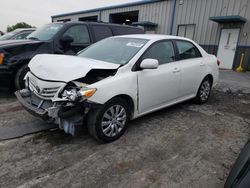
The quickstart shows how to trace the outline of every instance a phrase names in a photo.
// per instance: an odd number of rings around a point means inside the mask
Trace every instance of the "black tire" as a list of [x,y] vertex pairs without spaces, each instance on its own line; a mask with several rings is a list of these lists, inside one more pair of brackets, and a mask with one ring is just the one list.
[[27,63],[26,65],[24,65],[21,67],[19,69],[16,73],[14,78],[14,82],[15,90],[20,90],[24,88],[25,88],[25,83],[24,78],[27,73],[29,70]]
[[197,94],[195,98],[194,97],[194,102],[197,104],[202,104],[206,102],[209,98],[210,94],[211,94],[212,82],[211,78],[207,77],[205,77],[201,83],[197,92]]
[[[87,122],[88,129],[90,134],[97,140],[104,143],[111,142],[119,138],[123,135],[126,130],[130,115],[130,110],[128,105],[126,101],[121,98],[114,98],[104,104],[101,108],[92,110],[88,113]],[[126,116],[124,119],[125,122],[123,127],[118,127],[121,129],[120,130],[116,135],[112,136],[107,136],[104,132],[103,128],[102,123],[104,123],[103,119],[105,118],[104,116],[106,112],[108,113],[111,108],[116,107],[114,106],[119,106],[123,108],[125,111]],[[107,124],[107,127],[111,127],[113,123],[113,122],[108,121],[110,122],[108,126]],[[113,130],[115,129],[113,128],[111,129]],[[111,130],[109,131],[112,132]]]

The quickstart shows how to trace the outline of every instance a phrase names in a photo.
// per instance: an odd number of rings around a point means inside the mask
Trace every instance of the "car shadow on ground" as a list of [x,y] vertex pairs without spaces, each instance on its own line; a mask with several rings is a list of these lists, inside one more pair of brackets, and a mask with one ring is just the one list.
[[[86,125],[83,125],[80,131],[74,136],[67,134],[65,134],[63,130],[57,129],[50,130],[44,131],[35,136],[34,136],[33,140],[36,140],[43,139],[43,142],[49,143],[50,145],[57,146],[65,144],[84,142],[87,140],[92,140],[91,142],[96,143],[93,145],[100,145],[104,144],[100,142],[91,137],[89,133]],[[134,120],[132,120],[128,123],[128,127],[124,135],[123,136],[125,138],[126,134],[130,134],[130,131],[135,131],[140,127],[147,126],[146,123],[154,120],[157,119],[176,113],[182,109],[183,109],[183,106],[193,104],[192,100],[188,101],[186,101],[182,103],[171,106],[152,113],[146,115],[142,117],[140,117]]]

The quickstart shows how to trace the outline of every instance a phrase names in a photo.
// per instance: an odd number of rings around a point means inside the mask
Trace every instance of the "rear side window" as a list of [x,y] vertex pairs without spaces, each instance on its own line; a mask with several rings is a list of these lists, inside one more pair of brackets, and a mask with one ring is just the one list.
[[143,34],[143,30],[140,28],[133,27],[135,28],[129,27],[113,27],[114,36],[115,35],[119,35],[134,34]]
[[142,60],[150,58],[151,59],[157,59],[159,62],[159,64],[163,64],[171,62],[173,62],[175,59],[174,49],[171,41],[160,41],[162,42],[157,42],[157,43],[152,45],[148,51],[143,55]]
[[77,25],[70,27],[64,34],[64,36],[67,35],[73,38],[74,39],[73,43],[90,43],[90,39],[87,27],[84,25]]
[[113,35],[111,29],[109,27],[105,26],[104,26],[93,25],[92,27],[96,40],[97,41],[98,41],[111,36]]
[[185,41],[176,41],[177,48],[179,52],[179,55],[181,60],[185,59],[196,58],[201,57],[201,55],[199,51],[191,42]]

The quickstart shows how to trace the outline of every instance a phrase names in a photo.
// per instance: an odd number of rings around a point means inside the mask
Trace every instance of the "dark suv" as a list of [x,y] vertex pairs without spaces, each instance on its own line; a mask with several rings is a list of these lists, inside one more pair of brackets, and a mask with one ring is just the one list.
[[140,34],[144,32],[141,28],[129,26],[110,24],[105,23],[87,22],[76,22],[60,23],[58,22],[45,25],[29,35],[27,38],[29,40],[20,40],[0,41],[0,88],[9,88],[14,85],[15,89],[20,89],[24,87],[24,77],[28,71],[28,67],[27,65],[34,56],[38,54],[63,54],[74,55],[81,50],[94,43],[100,40],[111,36],[129,34]]

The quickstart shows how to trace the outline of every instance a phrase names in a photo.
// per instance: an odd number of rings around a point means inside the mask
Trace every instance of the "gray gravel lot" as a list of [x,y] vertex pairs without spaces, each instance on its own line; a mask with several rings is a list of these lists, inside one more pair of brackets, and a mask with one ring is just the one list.
[[[199,188],[222,187],[230,170],[231,166],[250,135],[250,93],[225,88],[224,82],[214,90],[208,103],[203,105],[195,105],[189,101],[154,113],[132,121],[126,133],[117,141],[107,144],[99,144],[89,136],[85,128],[78,137],[69,136],[58,130],[48,131],[32,134],[19,138],[0,142],[0,187],[88,187],[195,187]],[[42,123],[34,118],[21,108],[13,96],[2,92],[0,98],[0,132],[2,127],[21,124]]]

